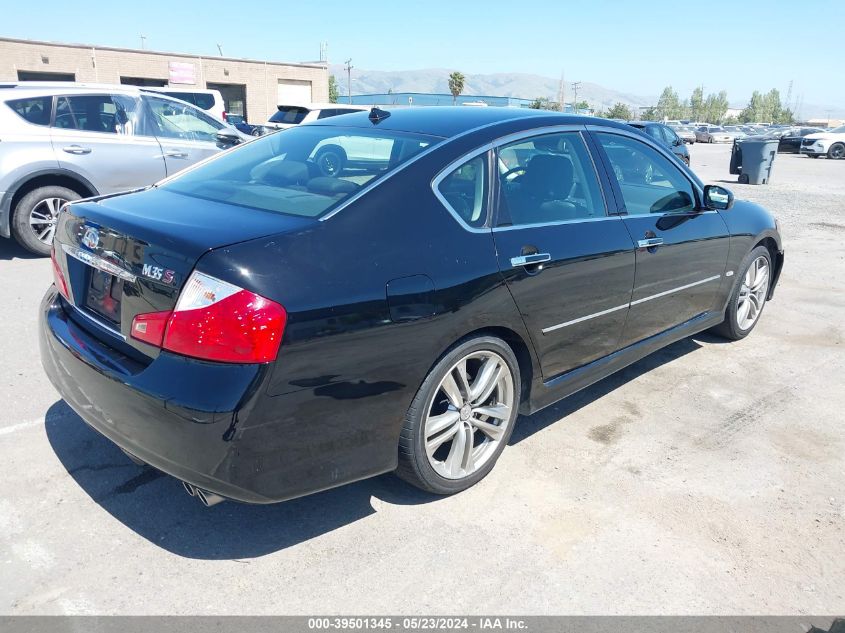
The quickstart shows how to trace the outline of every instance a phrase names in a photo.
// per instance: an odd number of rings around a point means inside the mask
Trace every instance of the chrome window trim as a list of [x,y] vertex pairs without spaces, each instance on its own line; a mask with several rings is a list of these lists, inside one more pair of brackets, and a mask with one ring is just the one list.
[[492,232],[497,232],[524,229],[528,229],[549,226],[554,226],[581,223],[586,223],[611,220],[622,220],[625,216],[605,216],[603,217],[590,217],[556,221],[552,222],[497,226],[492,228]]
[[[720,279],[722,275],[716,275],[701,280],[652,295],[611,308],[587,315],[565,322],[553,325],[542,329],[540,333],[544,334],[595,318],[599,317],[655,299],[663,297],[677,292]],[[724,275],[728,277],[731,275],[727,273]]]
[[135,283],[137,276],[121,268],[117,265],[102,258],[88,251],[83,250],[69,244],[62,244],[62,248],[67,255],[72,257],[85,264],[93,267],[101,271],[111,274],[131,283]]

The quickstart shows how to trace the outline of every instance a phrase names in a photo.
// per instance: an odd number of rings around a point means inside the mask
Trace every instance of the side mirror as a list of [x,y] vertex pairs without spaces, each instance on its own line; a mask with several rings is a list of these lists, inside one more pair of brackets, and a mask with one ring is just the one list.
[[734,203],[734,194],[729,190],[717,185],[706,185],[704,189],[704,205],[706,209],[725,210],[730,209]]
[[235,132],[224,130],[216,134],[216,140],[218,147],[225,150],[235,146],[241,143],[241,139]]

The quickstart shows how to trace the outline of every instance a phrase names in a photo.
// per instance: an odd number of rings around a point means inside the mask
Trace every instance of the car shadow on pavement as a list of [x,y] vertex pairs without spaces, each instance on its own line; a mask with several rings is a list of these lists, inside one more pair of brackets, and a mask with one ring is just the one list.
[[77,483],[91,498],[116,519],[148,541],[177,555],[193,559],[224,560],[258,557],[293,546],[357,521],[375,513],[370,498],[374,497],[389,504],[410,505],[430,502],[441,497],[419,491],[392,475],[384,475],[294,500],[272,505],[254,505],[226,502],[207,508],[186,493],[178,480],[149,467],[137,466],[113,443],[92,429],[62,400],[51,405],[45,417],[45,427],[49,442],[64,467]]
[[0,260],[27,259],[37,259],[42,257],[25,249],[12,239],[0,238]]
[[[56,401],[45,415],[46,434],[54,452],[73,479],[92,499],[115,518],[147,540],[177,555],[194,559],[225,560],[258,557],[296,545],[374,514],[372,497],[394,505],[413,505],[427,503],[442,498],[418,490],[390,474],[384,475],[279,504],[261,506],[227,502],[208,508],[187,494],[178,480],[149,467],[137,466],[113,443],[92,429],[63,401]],[[518,443],[641,375],[698,349],[702,346],[692,338],[687,338],[657,352],[578,393],[531,416],[520,416],[510,443]],[[697,335],[698,340],[709,340],[709,335]]]

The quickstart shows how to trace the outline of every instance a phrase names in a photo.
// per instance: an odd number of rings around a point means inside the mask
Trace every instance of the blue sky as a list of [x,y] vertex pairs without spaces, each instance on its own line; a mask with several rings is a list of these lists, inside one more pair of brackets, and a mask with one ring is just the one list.
[[684,97],[697,85],[704,84],[706,92],[727,89],[731,103],[745,102],[753,89],[779,88],[784,96],[791,78],[795,95],[803,95],[805,103],[845,108],[845,57],[833,50],[841,47],[845,0],[806,0],[802,3],[779,0],[704,0],[693,4],[660,0],[633,3],[607,0],[512,0],[342,1],[291,1],[199,2],[194,0],[127,2],[95,2],[69,4],[65,1],[43,0],[36,2],[10,1],[3,6],[1,36],[139,48],[142,33],[150,49],[209,55],[217,54],[216,44],[221,42],[225,56],[291,61],[318,59],[320,42],[327,41],[330,62],[341,63],[350,56],[357,68],[376,70],[455,68],[467,73],[524,72],[556,77],[565,69],[567,81],[584,80],[629,93],[653,96],[669,83]]

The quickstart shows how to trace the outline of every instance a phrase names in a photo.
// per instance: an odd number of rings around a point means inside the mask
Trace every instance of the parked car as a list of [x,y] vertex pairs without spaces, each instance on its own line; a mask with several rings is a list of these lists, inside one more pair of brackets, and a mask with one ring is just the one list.
[[227,122],[241,132],[251,136],[259,136],[263,134],[264,130],[263,126],[250,125],[243,116],[229,113],[227,115]]
[[789,129],[783,134],[779,138],[778,152],[783,153],[800,153],[801,143],[804,138],[810,134],[824,132],[820,128],[806,127]]
[[215,135],[227,131],[237,137],[240,133],[196,107],[164,95],[153,95],[129,86],[91,86],[57,83],[53,84],[6,84],[0,92],[0,128],[3,132],[0,148],[0,237],[13,237],[26,249],[41,255],[49,255],[60,207],[67,202],[90,196],[113,193],[147,186],[219,151],[224,147]]
[[741,139],[746,137],[747,133],[739,126],[724,126],[724,131],[734,139]]
[[308,105],[278,105],[277,110],[264,125],[271,129],[285,129],[297,125],[335,116],[370,110],[364,106],[323,103],[313,103]]
[[670,127],[661,123],[646,121],[630,121],[629,125],[641,131],[667,147],[682,161],[688,166],[690,163],[690,155],[685,143],[675,131]]
[[673,128],[676,133],[685,143],[690,144],[694,144],[696,141],[696,137],[695,130],[688,126],[680,126]]
[[[259,504],[280,501],[390,471],[428,491],[444,494],[462,491],[487,475],[508,443],[519,413],[534,412],[679,339],[711,327],[732,341],[750,334],[773,293],[784,260],[776,221],[759,205],[737,201],[721,186],[705,185],[664,146],[625,124],[529,109],[443,107],[364,112],[266,135],[144,191],[74,203],[60,215],[53,260],[55,282],[42,301],[38,331],[44,370],[65,401],[90,425],[137,459],[184,481],[186,490],[208,505],[226,498]],[[325,178],[313,160],[319,148],[344,136],[375,148],[369,162]]]
[[809,134],[803,138],[801,145],[800,152],[814,158],[825,155],[829,158],[834,159],[841,159],[845,158],[845,125],[834,129]]
[[205,89],[185,88],[174,86],[168,86],[166,87],[142,87],[141,90],[151,92],[155,92],[169,96],[173,98],[182,100],[204,110],[213,116],[225,122],[227,121],[227,115],[225,103],[219,90],[213,89]]
[[724,142],[729,143],[734,140],[733,136],[727,132],[721,126],[702,126],[696,129],[696,141],[704,143],[715,143]]

